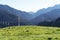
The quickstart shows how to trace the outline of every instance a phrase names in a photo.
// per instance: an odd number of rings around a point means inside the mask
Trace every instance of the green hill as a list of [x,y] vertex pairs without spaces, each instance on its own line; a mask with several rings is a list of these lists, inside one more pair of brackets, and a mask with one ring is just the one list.
[[0,28],[0,40],[60,40],[60,28],[56,27],[52,27],[40,26],[14,26],[12,27]]

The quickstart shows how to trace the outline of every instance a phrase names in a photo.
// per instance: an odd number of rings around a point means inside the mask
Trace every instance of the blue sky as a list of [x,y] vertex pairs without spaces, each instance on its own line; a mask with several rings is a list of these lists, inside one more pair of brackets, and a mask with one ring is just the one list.
[[0,4],[8,5],[16,9],[28,12],[32,11],[35,12],[40,9],[45,8],[59,4],[60,4],[60,0],[0,0]]

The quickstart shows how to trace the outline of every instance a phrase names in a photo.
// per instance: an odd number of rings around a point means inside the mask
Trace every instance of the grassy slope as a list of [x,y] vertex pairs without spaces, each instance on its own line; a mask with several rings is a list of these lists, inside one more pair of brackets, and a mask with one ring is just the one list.
[[37,26],[19,26],[21,27],[17,26],[15,26],[13,27],[1,28],[0,29],[0,40],[50,40],[48,39],[56,40],[60,40],[60,28],[56,27],[49,27]]

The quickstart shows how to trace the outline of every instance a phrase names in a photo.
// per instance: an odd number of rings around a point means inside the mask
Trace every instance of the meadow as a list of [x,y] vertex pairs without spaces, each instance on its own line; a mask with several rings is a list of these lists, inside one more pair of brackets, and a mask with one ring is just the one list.
[[60,28],[59,27],[55,27],[43,26],[12,26],[10,27],[0,28],[0,40],[60,40]]

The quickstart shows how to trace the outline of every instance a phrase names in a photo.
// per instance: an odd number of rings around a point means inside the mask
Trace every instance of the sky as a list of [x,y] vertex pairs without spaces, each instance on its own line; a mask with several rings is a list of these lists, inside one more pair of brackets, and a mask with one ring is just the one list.
[[0,0],[0,4],[8,5],[16,9],[23,11],[30,12],[30,11],[34,12],[38,11],[38,10],[43,8],[47,8],[51,6],[53,6],[59,4],[60,4],[60,0]]

